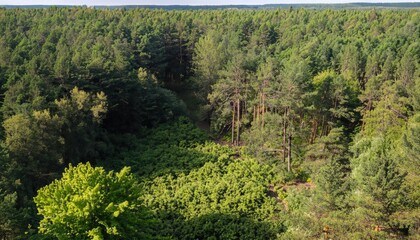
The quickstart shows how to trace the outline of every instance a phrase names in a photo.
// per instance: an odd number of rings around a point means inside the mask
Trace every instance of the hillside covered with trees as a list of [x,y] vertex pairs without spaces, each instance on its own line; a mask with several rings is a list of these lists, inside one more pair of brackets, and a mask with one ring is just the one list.
[[416,10],[319,10],[291,9],[251,10],[247,9],[201,10],[97,9],[82,7],[62,8],[53,7],[44,9],[0,9],[0,121],[0,239],[420,239],[420,12]]

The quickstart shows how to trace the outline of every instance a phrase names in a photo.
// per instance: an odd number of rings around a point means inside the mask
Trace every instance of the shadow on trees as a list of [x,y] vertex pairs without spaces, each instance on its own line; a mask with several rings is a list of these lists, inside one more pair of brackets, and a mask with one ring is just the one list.
[[168,174],[172,174],[187,173],[192,170],[201,167],[207,162],[212,162],[217,161],[221,154],[226,154],[229,156],[233,153],[232,149],[209,142],[207,134],[195,126],[185,117],[181,117],[170,123],[162,124],[156,128],[152,129],[143,129],[136,135],[129,134],[112,136],[111,140],[117,148],[113,151],[118,153],[108,158],[101,164],[110,169],[117,169],[123,166],[130,166],[133,173],[142,178],[152,178]]
[[171,174],[176,175],[182,173],[187,174],[191,171],[199,168],[208,162],[216,162],[221,156],[228,157],[232,156],[234,151],[225,146],[221,146],[215,143],[208,142],[204,143],[196,142],[198,143],[189,144],[185,143],[177,144],[164,143],[156,145],[143,144],[141,143],[134,147],[130,150],[121,152],[106,164],[110,164],[113,166],[106,166],[112,169],[117,169],[121,166],[130,166],[133,173],[144,179],[152,179],[156,177]]
[[277,234],[279,234],[285,231],[285,227],[281,224],[272,222],[255,220],[249,217],[231,214],[217,213],[212,213],[186,220],[175,213],[159,213],[162,223],[162,235],[172,237],[176,239],[190,240],[197,239],[222,239],[226,240],[233,239],[250,239],[254,240],[261,239],[276,239]]

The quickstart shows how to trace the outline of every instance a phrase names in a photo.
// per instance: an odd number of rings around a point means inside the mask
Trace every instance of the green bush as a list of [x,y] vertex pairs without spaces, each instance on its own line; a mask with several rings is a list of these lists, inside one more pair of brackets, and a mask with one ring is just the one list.
[[[256,160],[248,158],[240,159],[233,159],[229,155],[220,153],[217,162],[207,162],[203,167],[193,170],[188,174],[168,175],[156,178],[145,186],[145,192],[142,198],[145,204],[165,223],[167,234],[182,239],[205,239],[209,238],[222,239],[239,239],[243,233],[245,239],[256,239],[267,238],[272,239],[277,233],[282,231],[282,227],[270,227],[276,224],[270,220],[276,217],[280,209],[274,198],[270,198],[267,194],[269,183],[275,178],[271,166],[259,164]],[[279,221],[276,225],[281,226]]]

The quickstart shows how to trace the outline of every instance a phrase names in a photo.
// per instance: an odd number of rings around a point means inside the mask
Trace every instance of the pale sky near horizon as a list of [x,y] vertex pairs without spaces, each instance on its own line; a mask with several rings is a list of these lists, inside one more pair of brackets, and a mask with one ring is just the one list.
[[252,1],[246,0],[54,0],[0,0],[0,5],[85,5],[89,6],[98,5],[232,5],[254,5],[267,4],[274,3],[272,4],[291,3],[337,3],[360,2],[420,2],[420,0],[311,0],[263,0],[250,0]]

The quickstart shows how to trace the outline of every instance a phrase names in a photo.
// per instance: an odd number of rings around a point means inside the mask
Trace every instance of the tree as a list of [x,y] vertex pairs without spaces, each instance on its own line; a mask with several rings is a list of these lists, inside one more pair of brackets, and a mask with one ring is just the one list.
[[47,110],[42,111],[35,111],[30,115],[18,114],[11,117],[4,121],[3,125],[6,137],[4,141],[5,148],[9,155],[9,161],[14,164],[15,178],[23,183],[24,193],[19,195],[20,199],[25,195],[33,196],[38,188],[46,184],[55,178],[57,172],[61,170],[61,166],[63,162],[63,140],[60,135],[62,125],[62,121],[59,116],[52,114]]
[[407,164],[412,164],[417,165],[416,169],[420,169],[420,157],[418,154],[420,151],[420,114],[418,113],[414,115],[408,120],[407,128],[404,133],[403,136],[403,144],[404,154],[410,162]]
[[414,234],[417,232],[417,236],[420,235],[420,232],[417,231],[420,225],[420,219],[417,217],[420,216],[420,185],[418,184],[420,181],[420,158],[419,154],[420,150],[420,114],[418,112],[408,120],[407,126],[402,137],[402,144],[399,145],[400,149],[394,153],[401,157],[400,167],[407,172],[406,181],[404,186],[407,188],[407,200],[405,212],[393,216],[407,227],[408,225]]
[[270,91],[268,98],[273,99],[271,104],[275,105],[278,109],[278,111],[283,117],[283,122],[281,127],[283,139],[283,160],[287,160],[287,168],[289,172],[291,171],[292,157],[292,141],[294,136],[298,131],[297,126],[301,124],[302,119],[300,114],[303,107],[305,96],[304,91],[308,84],[309,76],[309,67],[307,61],[296,55],[292,55],[284,64],[284,67],[280,73],[280,75],[275,84]]
[[320,200],[320,205],[327,207],[322,211],[339,210],[343,209],[346,205],[345,201],[348,196],[350,188],[348,178],[350,173],[346,139],[342,128],[333,128],[328,135],[320,138],[314,144],[310,145],[310,148],[306,155],[309,160],[319,160],[323,162],[322,167],[317,171],[316,178],[318,199]]
[[317,136],[324,136],[328,134],[332,127],[336,127],[342,125],[347,122],[351,122],[353,120],[354,114],[351,109],[352,93],[348,84],[344,79],[332,71],[325,71],[316,75],[313,79],[312,84],[314,89],[310,94],[310,102],[311,104],[309,108],[313,116],[311,121],[312,125],[310,140],[311,144],[315,140]]
[[75,167],[71,166],[65,170],[61,179],[56,180],[48,186],[42,188],[38,191],[38,195],[34,199],[39,213],[43,218],[40,222],[39,229],[40,233],[60,239],[143,239],[151,237],[147,234],[145,212],[139,200],[140,192],[139,186],[135,178],[130,172],[130,168],[125,167],[119,172],[106,172],[102,167],[93,167],[88,163],[85,164],[80,164]]
[[357,206],[361,209],[361,213],[365,216],[365,220],[364,224],[369,225],[375,225],[379,228],[384,226],[394,228],[396,224],[391,221],[391,216],[399,211],[404,210],[406,196],[406,192],[403,186],[405,181],[406,173],[400,171],[396,160],[392,155],[392,146],[389,138],[385,136],[379,136],[381,137],[363,138],[356,142],[352,149],[356,157],[352,160],[353,176],[356,182],[356,191],[355,195]]
[[418,43],[417,44],[410,45],[407,51],[405,53],[400,62],[399,68],[397,73],[399,79],[404,87],[411,87],[414,85],[413,82],[414,79],[417,66],[420,59],[417,57],[417,60],[416,58],[418,55],[419,49],[420,47]]
[[23,207],[30,203],[31,199],[35,194],[37,189],[49,183],[54,179],[58,177],[58,173],[64,169],[64,164],[70,162],[77,163],[81,161],[86,161],[88,156],[97,156],[96,152],[104,150],[99,147],[97,137],[99,131],[98,126],[106,110],[106,97],[102,92],[95,96],[75,88],[71,93],[70,99],[64,99],[56,100],[55,108],[47,109],[25,113],[16,114],[6,119],[3,123],[5,138],[3,142],[4,148],[8,154],[8,162],[4,166],[10,178],[9,185],[16,181],[21,183],[9,188],[18,193],[18,203],[19,207]]
[[69,46],[66,46],[66,43],[65,43],[63,38],[61,38],[57,45],[56,50],[57,48],[57,57],[54,66],[54,76],[59,79],[63,82],[69,77],[70,73],[70,61],[71,61],[70,57]]
[[309,211],[317,216],[314,220],[319,224],[323,224],[317,227],[323,227],[324,233],[324,237],[332,238],[346,236],[349,234],[349,213],[351,201],[349,201],[351,196],[351,170],[349,164],[348,140],[343,127],[331,129],[328,135],[317,138],[314,144],[309,145],[309,148],[306,154],[306,160],[305,165],[309,165],[311,170],[311,179],[313,179],[316,186],[313,192],[313,200],[306,203],[309,207]]
[[380,89],[379,94],[379,99],[375,101],[372,99],[367,102],[367,109],[371,108],[372,110],[366,112],[363,117],[363,134],[374,136],[381,133],[386,133],[392,131],[397,135],[401,134],[400,133],[400,129],[404,124],[407,119],[407,105],[408,99],[402,96],[398,90],[397,85],[398,82],[394,83],[388,81],[383,83]]
[[251,127],[244,133],[243,138],[246,144],[246,149],[252,154],[260,161],[267,163],[271,163],[278,164],[285,161],[283,152],[284,151],[283,144],[283,132],[278,129],[282,125],[284,121],[282,116],[276,113],[266,112],[264,116],[264,128],[259,121],[253,121]]
[[45,80],[36,75],[32,75],[26,74],[21,77],[18,77],[18,79],[10,80],[3,86],[7,86],[7,90],[4,95],[4,99],[1,108],[4,119],[20,113],[26,114],[31,112],[35,110],[41,110],[45,108],[46,102],[46,98],[42,89],[45,89]]
[[0,219],[0,236],[3,239],[11,239],[18,236],[19,230],[24,230],[24,223],[23,223],[25,216],[23,210],[18,208],[17,203],[17,194],[15,193],[8,194],[8,193],[2,191],[0,187],[0,213],[3,215]]
[[200,88],[200,93],[205,94],[205,98],[211,89],[211,85],[215,83],[219,77],[220,71],[226,62],[227,55],[225,52],[221,43],[222,39],[220,34],[213,30],[214,31],[209,31],[206,35],[199,39],[195,47],[195,52],[193,60],[194,66],[195,75],[197,79],[197,83]]
[[65,143],[64,162],[76,164],[81,161],[86,161],[87,159],[97,157],[97,149],[95,145],[100,134],[100,130],[99,126],[102,122],[107,111],[107,96],[102,92],[95,94],[88,93],[75,87],[70,93],[70,97],[63,98],[55,101],[55,105],[57,106],[58,115],[61,117],[63,122],[61,135]]
[[348,82],[352,89],[352,90],[357,91],[364,88],[364,82],[362,82],[360,76],[362,71],[361,70],[361,60],[362,56],[360,55],[360,51],[357,46],[348,44],[350,45],[346,45],[341,54],[341,73]]
[[[231,144],[239,144],[241,129],[241,121],[246,111],[245,104],[246,97],[248,93],[247,89],[248,79],[248,73],[245,64],[245,62],[242,57],[242,53],[237,53],[229,63],[226,70],[222,72],[222,77],[213,86],[212,91],[209,95],[208,98],[213,110],[213,129],[219,132],[223,132],[226,127],[230,125],[231,132]],[[229,119],[232,119],[229,125],[228,123]]]
[[264,127],[265,118],[265,114],[270,108],[272,112],[276,108],[276,104],[273,102],[280,96],[272,96],[275,94],[270,93],[275,85],[274,82],[279,79],[279,73],[277,63],[273,58],[268,58],[264,63],[260,64],[256,73],[257,77],[257,81],[255,81],[254,88],[257,94],[256,104],[254,107],[254,115],[253,120],[255,124]]

